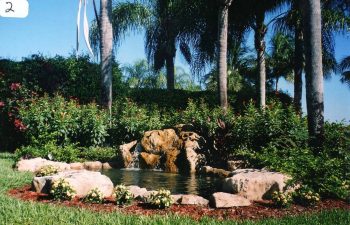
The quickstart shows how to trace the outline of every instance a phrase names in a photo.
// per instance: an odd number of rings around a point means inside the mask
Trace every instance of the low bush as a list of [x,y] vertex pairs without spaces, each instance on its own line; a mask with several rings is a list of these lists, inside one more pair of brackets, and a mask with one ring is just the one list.
[[104,197],[102,192],[97,188],[90,190],[87,194],[83,200],[84,202],[89,203],[98,204],[103,203]]
[[149,203],[154,206],[158,208],[162,209],[170,207],[173,203],[172,196],[171,198],[171,193],[169,190],[161,189],[152,193],[151,192]]
[[117,157],[117,153],[116,149],[107,147],[89,147],[91,148],[84,149],[80,154],[80,158],[90,161],[96,161],[107,162]]
[[302,186],[302,187],[295,191],[293,197],[294,201],[298,204],[305,206],[315,206],[320,200],[320,196],[319,194],[314,192],[311,188],[309,188],[306,186]]
[[130,204],[133,200],[134,197],[130,191],[125,185],[121,184],[122,185],[117,185],[114,190],[114,194],[116,202],[116,204],[121,205],[125,205]]
[[71,186],[65,179],[58,179],[52,183],[52,185],[50,193],[54,200],[60,201],[71,200],[75,197],[76,192]]
[[38,172],[35,173],[37,174],[35,174],[37,177],[50,176],[58,173],[58,168],[52,165],[46,165],[42,167],[41,167]]
[[278,192],[276,191],[272,193],[272,200],[275,206],[281,208],[286,208],[290,207],[290,206],[292,202],[293,201],[292,196],[290,193]]

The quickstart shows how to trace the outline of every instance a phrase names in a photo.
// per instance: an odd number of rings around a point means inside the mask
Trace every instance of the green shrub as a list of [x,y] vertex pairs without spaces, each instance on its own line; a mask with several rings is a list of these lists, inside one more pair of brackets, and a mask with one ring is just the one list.
[[42,166],[36,174],[35,174],[37,177],[50,176],[58,173],[58,168],[52,165],[44,165],[46,166]]
[[287,193],[279,192],[276,191],[272,193],[272,201],[276,207],[282,208],[286,208],[290,207],[290,206],[292,202],[292,197],[290,193]]
[[316,193],[311,189],[306,186],[303,186],[294,192],[293,198],[296,203],[305,206],[315,206],[320,200],[320,195],[317,193]]
[[117,157],[117,152],[114,148],[100,147],[90,147],[81,152],[81,153],[80,157],[84,158],[86,160],[92,161],[96,161],[107,162]]
[[116,202],[116,204],[121,205],[126,205],[131,203],[134,197],[130,191],[125,185],[121,184],[122,185],[117,185],[114,190],[114,194]]
[[89,203],[98,204],[103,203],[104,197],[102,192],[97,188],[90,190],[87,194],[83,200],[84,202]]
[[162,209],[170,207],[173,203],[172,196],[171,198],[171,193],[169,190],[161,189],[152,193],[151,192],[149,203],[154,206]]
[[59,179],[55,181],[52,184],[50,193],[54,200],[62,201],[67,200],[72,200],[75,196],[76,192],[71,186],[65,179]]
[[57,95],[52,98],[45,96],[41,98],[33,99],[30,105],[21,105],[19,114],[27,128],[25,135],[27,138],[30,145],[42,146],[50,142],[58,143],[56,145],[65,145],[71,143],[79,143],[80,146],[94,146],[103,144],[107,135],[108,119],[106,112],[102,110],[99,110],[95,104],[84,105],[82,106],[73,100],[66,100],[62,97]]

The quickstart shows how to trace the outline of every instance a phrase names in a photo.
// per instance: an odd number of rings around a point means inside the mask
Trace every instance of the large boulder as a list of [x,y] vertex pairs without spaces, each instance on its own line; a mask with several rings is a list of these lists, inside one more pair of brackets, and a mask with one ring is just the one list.
[[271,199],[271,194],[275,191],[285,191],[287,181],[292,178],[281,173],[274,172],[270,172],[265,170],[247,169],[240,169],[232,172],[232,177],[226,178],[223,184],[223,191],[226,192],[240,195],[250,200],[256,200]]
[[71,169],[69,164],[61,162],[56,162],[48,160],[41,158],[34,158],[32,159],[21,159],[21,160],[17,162],[16,168],[20,171],[25,172],[23,171],[32,172],[37,172],[44,166],[51,165],[55,167],[60,171],[70,170]]
[[157,130],[149,131],[145,132],[144,136],[141,141],[141,145],[143,149],[143,151],[149,153],[154,154],[158,154],[158,155],[165,152],[173,150],[173,149],[178,147],[178,137],[174,129],[166,129],[164,130]]
[[180,141],[182,148],[182,154],[180,166],[180,170],[184,170],[184,172],[195,173],[203,159],[203,155],[197,153],[200,148],[199,141],[201,138],[197,133],[193,132],[190,132],[184,131],[180,133]]
[[44,193],[48,194],[51,189],[51,184],[55,181],[62,178],[66,180],[72,187],[76,191],[76,195],[80,197],[85,197],[90,190],[97,188],[102,192],[105,197],[108,197],[112,195],[114,186],[111,180],[107,176],[103,175],[99,172],[94,172],[85,170],[73,171],[69,171],[61,172],[57,174],[52,176],[38,177],[34,177],[32,183],[32,187],[36,192],[40,193]]
[[98,161],[91,161],[89,162],[84,162],[84,168],[87,170],[93,171],[97,171],[102,170],[102,163]]
[[160,156],[155,154],[145,153],[147,152],[141,152],[140,155],[140,167],[146,169],[154,169],[158,167],[160,163]]
[[217,192],[212,195],[210,199],[210,205],[215,208],[229,208],[236,207],[247,206],[251,205],[251,202],[247,199],[241,196],[222,192]]

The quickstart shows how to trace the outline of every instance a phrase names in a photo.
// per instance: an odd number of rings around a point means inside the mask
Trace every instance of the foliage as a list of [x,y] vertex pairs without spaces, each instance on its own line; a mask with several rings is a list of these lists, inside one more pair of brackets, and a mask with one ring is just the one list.
[[75,196],[76,192],[71,186],[65,179],[61,178],[53,182],[52,185],[50,192],[50,193],[54,200],[63,201],[68,200],[72,200]]
[[301,205],[306,206],[315,206],[320,200],[320,195],[317,193],[316,193],[311,189],[306,186],[302,186],[302,187],[295,191],[294,195],[293,196],[295,202]]
[[83,200],[84,202],[98,204],[103,203],[104,197],[102,192],[97,188],[90,190],[87,194]]
[[42,166],[36,174],[35,174],[37,177],[50,176],[55,174],[58,173],[58,168],[52,165],[44,165],[46,166]]
[[276,191],[272,193],[272,200],[275,205],[276,206],[280,208],[286,208],[290,207],[290,206],[292,202],[292,195],[289,193],[287,193],[279,192]]
[[116,204],[121,205],[126,205],[131,203],[134,197],[130,191],[125,185],[121,184],[122,185],[117,185],[114,189],[114,197],[115,195]]
[[96,161],[107,162],[111,160],[112,159],[117,157],[117,153],[116,149],[107,147],[90,147],[86,149],[85,149],[80,153],[80,157],[86,160],[92,161]]
[[150,197],[150,201],[149,203],[154,206],[162,209],[170,207],[173,202],[171,195],[171,193],[169,190],[161,189],[152,193],[151,193]]
[[19,112],[20,117],[27,128],[25,135],[29,143],[36,146],[42,146],[52,141],[58,145],[66,145],[70,143],[79,143],[80,146],[93,146],[103,144],[107,135],[108,116],[106,112],[98,109],[96,104],[80,105],[74,100],[65,100],[62,96],[57,95],[52,98],[46,96],[39,98],[32,99],[30,105],[20,105]]
[[16,150],[15,154],[17,162],[20,158],[31,158],[40,157],[56,161],[65,162],[69,163],[72,162],[76,162],[80,160],[79,157],[80,152],[79,147],[78,149],[76,145],[69,144],[64,146],[59,146],[57,145],[53,142],[49,142],[45,144],[39,147],[40,146],[30,146],[32,145],[22,147]]

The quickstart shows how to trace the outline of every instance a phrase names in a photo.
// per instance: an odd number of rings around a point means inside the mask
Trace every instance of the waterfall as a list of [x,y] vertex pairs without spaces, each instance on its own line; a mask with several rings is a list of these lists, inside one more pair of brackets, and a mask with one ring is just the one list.
[[137,144],[133,152],[132,153],[132,162],[129,167],[129,168],[134,169],[138,169],[140,168],[139,161],[139,156],[142,150],[142,147],[140,143],[137,143]]

